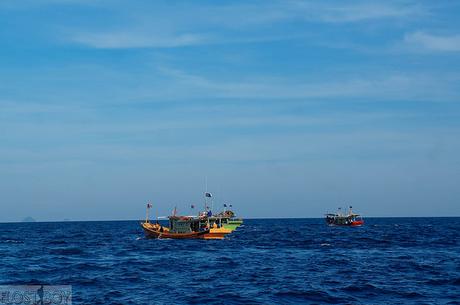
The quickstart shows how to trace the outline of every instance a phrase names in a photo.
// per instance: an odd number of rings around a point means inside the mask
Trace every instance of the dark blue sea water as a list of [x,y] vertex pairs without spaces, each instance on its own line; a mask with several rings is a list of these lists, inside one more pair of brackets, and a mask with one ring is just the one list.
[[144,238],[138,221],[112,222],[13,223],[0,225],[0,285],[33,284],[72,285],[74,304],[317,304],[460,304],[460,218],[367,218],[365,226],[357,228],[327,227],[321,219],[246,220],[245,225],[224,240],[149,240]]

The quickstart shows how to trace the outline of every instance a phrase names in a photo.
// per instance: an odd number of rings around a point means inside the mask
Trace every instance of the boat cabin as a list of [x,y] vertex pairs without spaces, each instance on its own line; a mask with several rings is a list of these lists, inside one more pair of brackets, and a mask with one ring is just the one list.
[[331,214],[326,214],[326,220],[327,224],[332,225],[346,226],[351,225],[351,226],[358,225],[362,225],[364,222],[360,214],[351,214],[345,215],[335,214],[329,213]]
[[206,220],[200,217],[182,216],[169,216],[169,232],[172,233],[180,233],[178,234],[197,232],[203,231],[207,226]]

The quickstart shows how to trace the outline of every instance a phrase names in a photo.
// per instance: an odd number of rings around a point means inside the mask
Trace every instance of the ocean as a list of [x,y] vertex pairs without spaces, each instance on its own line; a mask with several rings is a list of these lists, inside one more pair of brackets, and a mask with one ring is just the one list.
[[460,304],[460,218],[366,218],[364,227],[329,227],[320,219],[268,219],[246,220],[243,226],[223,240],[161,240],[145,239],[138,221],[26,223],[12,223],[0,224],[0,285],[72,285],[72,304]]

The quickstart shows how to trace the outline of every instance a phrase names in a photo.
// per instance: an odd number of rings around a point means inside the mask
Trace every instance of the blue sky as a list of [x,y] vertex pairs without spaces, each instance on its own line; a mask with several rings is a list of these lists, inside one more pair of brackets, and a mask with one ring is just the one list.
[[460,216],[460,104],[460,3],[445,1],[203,1],[4,0],[0,2],[0,189],[1,221],[16,221],[30,215],[39,220],[60,220],[137,219],[144,216],[146,201],[152,201],[156,215],[167,215],[176,204],[180,213],[188,214],[191,202],[201,207],[205,176],[217,204],[232,203],[239,214],[246,217],[319,217],[326,212],[350,204],[367,216]]

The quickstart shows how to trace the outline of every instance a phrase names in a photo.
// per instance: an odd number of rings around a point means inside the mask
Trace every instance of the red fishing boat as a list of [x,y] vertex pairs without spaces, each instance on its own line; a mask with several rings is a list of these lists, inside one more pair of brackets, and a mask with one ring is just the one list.
[[325,219],[327,224],[331,226],[361,226],[365,223],[361,215],[352,212],[352,206],[350,206],[347,214],[342,214],[341,209],[336,213],[332,213],[326,214],[326,218]]

